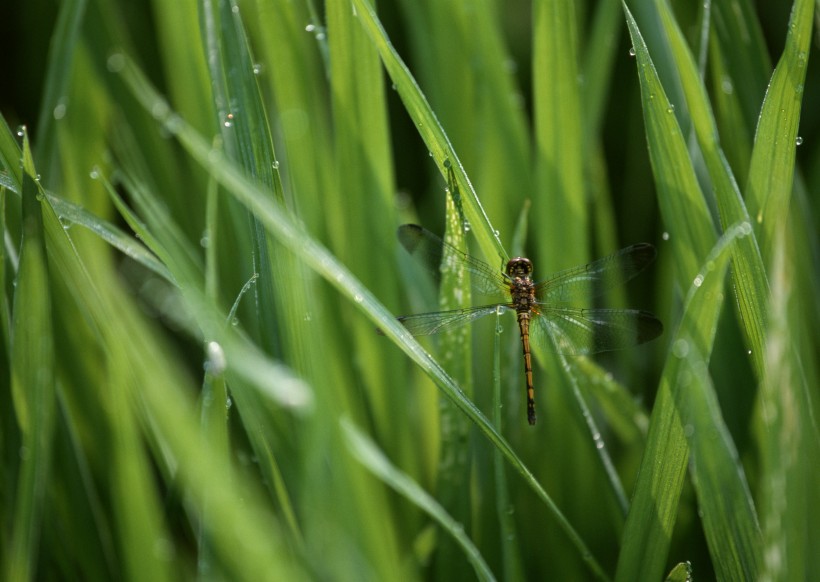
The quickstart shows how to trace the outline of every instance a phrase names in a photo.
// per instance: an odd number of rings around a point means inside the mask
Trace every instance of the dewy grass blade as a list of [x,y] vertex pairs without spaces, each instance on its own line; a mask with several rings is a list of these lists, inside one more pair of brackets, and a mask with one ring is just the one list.
[[166,130],[176,135],[189,154],[210,171],[215,178],[259,219],[269,233],[301,259],[369,317],[376,327],[389,337],[429,375],[449,398],[473,421],[484,434],[502,453],[549,510],[596,578],[606,580],[607,576],[582,539],[543,488],[506,441],[441,368],[379,302],[335,257],[308,235],[260,189],[219,152],[212,149],[207,142],[173,112],[129,60],[125,59],[120,72],[132,92],[149,111],[153,111]]
[[535,147],[534,157],[535,185],[533,200],[533,213],[540,217],[539,250],[547,264],[585,264],[590,258],[586,186],[583,174],[584,145],[578,60],[577,15],[574,2],[570,0],[536,0],[533,4],[533,83]]
[[386,69],[419,133],[436,162],[442,175],[446,176],[445,162],[449,161],[456,176],[462,195],[465,213],[478,242],[486,258],[507,257],[502,245],[485,212],[449,140],[417,83],[389,40],[372,6],[364,0],[352,0],[353,12],[360,20],[376,46]]
[[459,545],[474,568],[477,577],[481,580],[496,580],[478,549],[465,533],[463,525],[450,516],[438,502],[407,475],[398,470],[367,436],[348,420],[342,418],[342,430],[351,454],[373,474],[425,512],[443,527]]
[[49,202],[64,224],[78,224],[88,229],[115,248],[160,276],[169,282],[174,283],[173,277],[163,263],[159,261],[155,255],[146,249],[143,243],[128,235],[112,224],[87,211],[82,207],[52,194],[47,194]]
[[22,457],[12,511],[8,512],[11,528],[8,540],[10,561],[2,566],[4,577],[10,581],[37,578],[38,547],[44,525],[47,486],[52,463],[52,438],[55,427],[55,355],[50,276],[48,266],[41,203],[41,187],[35,180],[36,173],[29,148],[28,139],[24,134],[23,154],[24,170],[22,181],[22,246],[12,309],[11,378],[11,394],[17,421],[22,437],[20,452]]
[[[684,37],[674,19],[668,4],[660,2],[661,19],[675,59],[695,131],[713,186],[722,226],[750,220],[738,186],[720,145],[718,133],[706,91]],[[754,235],[739,238],[733,258],[734,267],[731,272],[735,282],[734,289],[743,327],[758,376],[762,378],[768,302],[768,284],[757,239]]]
[[820,565],[817,549],[818,531],[816,527],[820,514],[817,502],[820,485],[820,471],[815,460],[820,457],[820,441],[815,417],[816,387],[807,386],[804,365],[800,358],[800,338],[796,333],[806,316],[800,308],[798,278],[796,257],[789,257],[788,233],[784,231],[775,237],[770,275],[772,284],[771,326],[767,347],[767,376],[760,385],[757,407],[763,411],[755,430],[757,448],[760,452],[759,499],[760,520],[763,533],[761,575],[759,579],[780,580],[807,580],[813,578]]
[[746,194],[750,210],[761,244],[764,260],[770,259],[775,233],[786,224],[792,192],[798,131],[810,43],[815,3],[810,0],[796,0],[791,16],[784,52],[776,67],[768,87],[758,123]]
[[687,289],[697,273],[703,258],[707,256],[716,238],[715,230],[692,165],[687,146],[676,118],[674,104],[669,102],[637,25],[625,3],[623,5],[637,61],[648,146],[658,192],[658,198],[665,229],[668,233],[674,255],[678,285]]
[[[720,302],[715,300],[715,294],[721,293],[726,266],[738,238],[750,234],[748,222],[732,227],[719,240],[708,256],[689,289],[682,320],[673,340],[650,421],[648,438],[623,535],[624,542],[619,558],[615,581],[623,581],[659,579],[663,573],[686,471],[689,452],[684,426],[691,426],[686,417],[681,415],[681,409],[687,401],[691,383],[699,381],[698,368],[709,359],[719,315]],[[697,355],[697,360],[686,358],[690,352]],[[699,419],[701,428],[710,419]]]

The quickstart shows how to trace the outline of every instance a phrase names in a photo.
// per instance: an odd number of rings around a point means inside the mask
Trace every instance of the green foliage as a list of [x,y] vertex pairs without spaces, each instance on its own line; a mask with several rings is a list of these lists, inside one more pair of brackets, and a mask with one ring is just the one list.
[[[163,580],[430,579],[803,580],[820,570],[819,410],[820,249],[817,234],[820,151],[816,102],[820,76],[811,33],[816,2],[757,8],[747,0],[693,5],[656,0],[577,3],[566,0],[515,2],[312,0],[187,0],[136,6],[116,0],[62,1],[54,23],[38,2],[19,8],[27,33],[15,41],[0,125],[0,575],[5,579]],[[396,226],[418,221],[494,266],[522,253],[534,260],[537,279],[644,239],[659,246],[657,266],[603,301],[651,309],[665,322],[660,340],[597,359],[535,353],[537,426],[527,426],[520,344],[512,318],[479,323],[448,336],[415,340],[395,319],[396,314],[436,310],[435,294],[396,243]],[[445,272],[439,292],[443,309],[481,300],[459,272]],[[23,69],[42,71],[42,85],[15,81]]]

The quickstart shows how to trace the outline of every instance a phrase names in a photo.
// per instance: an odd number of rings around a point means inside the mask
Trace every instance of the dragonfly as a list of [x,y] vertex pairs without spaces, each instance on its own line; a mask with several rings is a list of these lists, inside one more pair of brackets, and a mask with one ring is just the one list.
[[406,224],[398,228],[397,235],[402,246],[438,281],[443,271],[462,269],[469,271],[472,289],[491,300],[488,304],[451,310],[400,316],[397,320],[414,336],[431,335],[470,323],[482,317],[502,311],[515,312],[523,350],[528,422],[534,426],[536,418],[531,349],[531,342],[552,352],[573,356],[594,354],[643,344],[660,336],[663,330],[662,322],[653,314],[645,310],[592,308],[580,306],[611,289],[632,279],[647,267],[656,257],[655,247],[647,243],[634,244],[588,264],[561,271],[540,282],[533,281],[533,263],[526,257],[511,258],[502,269],[497,269],[441,240],[438,236],[418,225]]

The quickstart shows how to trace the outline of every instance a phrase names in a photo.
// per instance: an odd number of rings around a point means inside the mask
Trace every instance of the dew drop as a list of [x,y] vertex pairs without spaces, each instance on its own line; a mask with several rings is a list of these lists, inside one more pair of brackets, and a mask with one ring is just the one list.
[[687,341],[683,339],[679,339],[674,342],[672,349],[672,354],[679,358],[683,358],[687,355],[689,350],[689,346]]
[[695,278],[693,282],[693,283],[695,287],[699,287],[702,285],[704,278],[702,274],[698,274]]
[[667,113],[674,113],[675,109],[675,105],[671,103],[670,103],[667,108]]
[[106,66],[109,72],[116,73],[121,72],[125,65],[125,57],[122,53],[116,52],[118,53],[112,53],[108,58],[106,62]]
[[635,57],[636,55],[636,51],[634,47],[630,47],[629,52],[629,56],[631,57]]
[[667,241],[670,239],[670,234],[666,231],[662,233],[662,240]]
[[801,136],[797,136],[795,142],[796,146],[798,146],[802,145],[803,141],[803,139]]
[[60,120],[64,118],[66,113],[67,107],[65,103],[61,102],[54,107],[53,112],[53,116],[55,120]]
[[273,171],[274,170],[278,170],[280,165],[279,161],[277,160],[275,160],[272,164]]

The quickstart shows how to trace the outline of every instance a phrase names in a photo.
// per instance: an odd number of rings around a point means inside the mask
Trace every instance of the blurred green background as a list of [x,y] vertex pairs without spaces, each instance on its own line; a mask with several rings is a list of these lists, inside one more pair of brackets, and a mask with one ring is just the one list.
[[[705,2],[437,1],[289,0],[143,2],[38,0],[0,7],[3,64],[0,208],[0,401],[0,568],[5,579],[332,579],[671,579],[808,580],[820,568],[818,432],[820,108],[816,3]],[[538,279],[644,240],[660,250],[656,264],[604,303],[652,310],[665,324],[664,336],[649,344],[587,360],[538,353],[535,375],[538,425],[526,425],[520,343],[512,318],[477,323],[462,333],[415,342],[402,334],[393,316],[438,309],[436,295],[396,242],[396,226],[419,223],[495,266],[503,255],[532,257]],[[466,283],[445,276],[440,302],[470,301]]]

